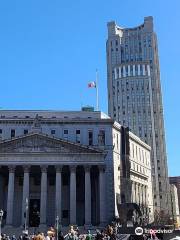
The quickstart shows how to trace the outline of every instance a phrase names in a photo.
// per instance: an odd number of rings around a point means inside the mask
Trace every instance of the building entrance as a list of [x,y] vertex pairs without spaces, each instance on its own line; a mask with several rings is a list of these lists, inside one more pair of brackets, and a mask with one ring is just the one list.
[[30,199],[29,214],[29,226],[32,227],[39,227],[40,221],[40,199]]

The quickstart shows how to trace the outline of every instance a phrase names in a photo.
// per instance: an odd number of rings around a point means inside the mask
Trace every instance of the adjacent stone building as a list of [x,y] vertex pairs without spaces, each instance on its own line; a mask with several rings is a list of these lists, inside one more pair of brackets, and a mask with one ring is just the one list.
[[180,215],[179,206],[178,195],[177,188],[174,184],[170,184],[171,196],[171,217],[174,223],[179,230],[180,224]]
[[[13,226],[18,227],[24,225],[26,215],[29,227],[48,226],[54,225],[56,216],[58,216],[60,224],[64,226],[71,224],[76,224],[80,226],[102,225],[106,224],[114,219],[114,217],[119,217],[119,205],[126,203],[136,203],[140,209],[144,206],[140,214],[141,217],[148,217],[153,212],[152,199],[151,173],[150,160],[150,147],[129,131],[103,113],[101,112],[71,111],[67,112],[57,111],[8,111],[0,110],[0,209],[4,210],[6,216],[4,222],[5,226]],[[130,209],[132,213],[128,213],[132,219],[133,209]],[[148,209],[148,213],[144,209]]]
[[180,176],[175,176],[177,177],[169,177],[170,184],[174,184],[176,187],[177,188],[178,202],[179,206],[178,204],[179,208],[180,211]]
[[161,89],[158,50],[157,37],[153,27],[153,17],[144,17],[144,23],[134,28],[124,28],[119,26],[113,21],[108,23],[108,38],[106,46],[107,52],[107,69],[108,91],[108,112],[111,117],[124,126],[129,127],[130,130],[144,141],[151,146],[151,160],[153,187],[153,195],[154,199],[153,204],[157,211],[167,211],[170,201],[170,193],[168,177],[168,172],[166,150],[164,126],[162,98]]

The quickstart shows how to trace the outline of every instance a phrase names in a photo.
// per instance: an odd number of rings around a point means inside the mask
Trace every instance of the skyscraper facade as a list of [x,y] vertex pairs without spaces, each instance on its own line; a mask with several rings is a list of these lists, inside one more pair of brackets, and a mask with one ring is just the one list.
[[[160,73],[158,52],[157,39],[156,34],[153,29],[153,17],[145,17],[143,25],[133,28],[123,28],[117,25],[114,21],[108,23],[107,57],[108,100],[108,111],[110,116],[121,124],[129,128],[134,133],[151,146],[151,164],[152,170],[154,207],[157,211],[161,210],[166,211],[169,205],[169,187],[167,161],[165,139],[163,113],[162,99],[160,79]],[[139,154],[137,150],[135,154]]]

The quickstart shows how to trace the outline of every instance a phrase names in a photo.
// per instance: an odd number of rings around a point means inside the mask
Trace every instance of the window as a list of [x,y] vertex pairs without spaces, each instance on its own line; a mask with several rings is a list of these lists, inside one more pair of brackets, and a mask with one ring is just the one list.
[[24,135],[28,134],[28,130],[26,129],[24,129]]
[[98,136],[98,144],[102,146],[103,145],[105,145],[105,131],[104,130],[100,130]]
[[54,135],[55,134],[55,130],[53,128],[51,131],[51,135]]
[[63,135],[65,140],[66,139],[67,141],[68,137],[68,131],[69,130],[65,129]]
[[15,136],[15,129],[11,129],[11,138],[14,138]]
[[89,141],[88,139],[89,142],[88,143],[89,145],[93,145],[93,132],[94,131],[90,130],[88,132],[88,137]]
[[80,130],[76,130],[76,143],[80,143]]
[[0,129],[0,134],[2,134],[2,129]]

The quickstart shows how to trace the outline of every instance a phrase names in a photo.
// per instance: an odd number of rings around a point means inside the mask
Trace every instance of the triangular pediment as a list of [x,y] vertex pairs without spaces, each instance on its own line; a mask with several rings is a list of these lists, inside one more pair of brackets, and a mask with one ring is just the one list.
[[31,133],[26,135],[25,135],[9,140],[5,140],[0,143],[0,153],[35,153],[39,152],[45,153],[47,152],[52,153],[102,153],[102,151],[94,148],[79,144],[68,141],[62,139],[56,138],[40,133]]

